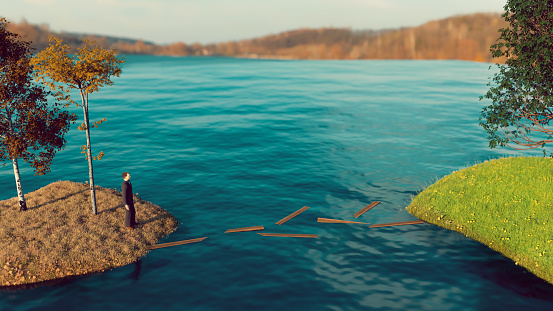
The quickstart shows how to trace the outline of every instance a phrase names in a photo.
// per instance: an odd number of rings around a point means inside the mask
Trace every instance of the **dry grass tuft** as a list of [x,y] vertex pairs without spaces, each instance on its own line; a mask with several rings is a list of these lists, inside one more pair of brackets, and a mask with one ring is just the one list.
[[0,202],[0,286],[21,285],[92,273],[126,265],[147,254],[147,247],[156,244],[158,240],[176,230],[178,222],[175,217],[158,206],[135,197],[136,219],[140,224],[134,231],[124,227],[125,210],[121,200],[121,192],[96,186],[98,214],[92,216],[89,185],[66,181],[58,181],[25,195],[29,211],[20,212],[17,197]]

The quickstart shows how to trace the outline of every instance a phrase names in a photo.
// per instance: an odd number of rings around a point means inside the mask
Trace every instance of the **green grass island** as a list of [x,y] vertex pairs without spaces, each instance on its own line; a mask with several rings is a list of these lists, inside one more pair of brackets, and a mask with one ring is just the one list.
[[134,200],[137,213],[137,220],[140,224],[134,231],[124,227],[125,208],[122,204],[121,191],[95,186],[99,214],[93,216],[90,206],[90,188],[88,184],[65,181],[58,181],[25,195],[29,210],[20,213],[17,197],[0,201],[0,287],[10,288],[32,286],[51,281],[100,272],[133,263],[148,253],[148,246],[154,245],[162,238],[176,230],[178,223],[175,217],[160,207],[135,196]]
[[488,161],[455,172],[441,179],[418,194],[407,208],[408,212],[420,219],[447,229],[459,232],[501,253],[532,273],[548,282],[553,284],[553,159],[536,157],[513,157]]

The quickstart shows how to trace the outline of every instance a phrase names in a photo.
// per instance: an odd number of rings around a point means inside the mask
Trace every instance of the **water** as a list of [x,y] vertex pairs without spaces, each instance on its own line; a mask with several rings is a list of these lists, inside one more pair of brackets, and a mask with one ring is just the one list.
[[[478,116],[485,103],[477,100],[487,90],[488,64],[454,61],[295,61],[129,56],[117,83],[90,96],[91,120],[109,119],[92,132],[93,154],[103,150],[107,156],[94,164],[97,185],[119,189],[123,170],[131,172],[136,193],[172,212],[180,221],[179,229],[161,242],[168,242],[207,236],[204,242],[152,251],[136,264],[58,284],[19,291],[0,291],[1,310],[362,310],[516,310],[524,308],[543,310],[553,309],[553,286],[530,274],[510,260],[461,235],[428,224],[374,229],[361,225],[317,224],[317,217],[354,220],[353,214],[376,199],[382,203],[356,220],[374,224],[415,219],[404,210],[412,196],[441,177],[463,167],[502,156],[522,154],[505,149],[489,150],[484,130],[478,124]],[[87,181],[88,169],[79,147],[85,143],[84,134],[75,128],[67,134],[68,147],[57,154],[49,175],[37,177],[21,163],[24,191],[29,192],[58,180]],[[264,225],[266,232],[318,234],[318,239],[268,238],[252,233],[224,234],[225,229]],[[0,170],[0,200],[16,196],[12,170],[9,165]],[[281,226],[273,223],[305,205],[312,208]]]

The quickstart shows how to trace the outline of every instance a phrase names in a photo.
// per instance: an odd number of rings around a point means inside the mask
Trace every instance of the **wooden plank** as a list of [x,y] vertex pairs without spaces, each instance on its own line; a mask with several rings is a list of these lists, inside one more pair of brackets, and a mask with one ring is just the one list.
[[409,225],[418,224],[424,224],[425,222],[421,220],[416,220],[414,221],[408,221],[391,223],[377,224],[370,226],[370,228],[384,227],[393,226]]
[[308,209],[310,208],[306,206],[304,206],[304,207],[300,209],[286,217],[275,223],[279,225],[285,224],[284,223],[302,213]]
[[228,229],[228,230],[224,232],[226,233],[242,232],[257,231],[264,230],[264,227],[262,226],[251,226],[253,227],[248,227],[233,229]]
[[274,237],[288,237],[307,238],[317,238],[317,235],[315,234],[291,234],[273,233],[256,233],[263,236]]
[[379,201],[374,201],[353,215],[357,218],[366,212],[374,207],[380,203]]
[[208,237],[202,237],[204,238],[199,238],[195,239],[185,240],[173,242],[161,244],[159,244],[148,247],[148,249],[156,249],[161,248],[174,246],[188,244],[202,241]]
[[357,224],[370,224],[368,223],[358,222],[342,220],[334,219],[322,218],[318,218],[317,222],[322,223],[340,223]]
[[148,247],[148,250],[150,250],[168,247],[187,244],[203,241],[208,237],[203,237],[201,238],[200,238],[185,240],[167,243],[153,245]]

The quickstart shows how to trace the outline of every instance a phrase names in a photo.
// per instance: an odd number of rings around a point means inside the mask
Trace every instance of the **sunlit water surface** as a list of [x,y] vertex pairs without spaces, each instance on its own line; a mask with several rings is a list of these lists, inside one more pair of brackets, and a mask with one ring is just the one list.
[[[56,284],[18,291],[0,291],[0,310],[521,310],[553,310],[553,287],[525,271],[510,260],[467,237],[428,224],[372,229],[365,225],[316,223],[318,217],[354,220],[353,214],[376,199],[382,203],[356,220],[373,224],[415,219],[404,210],[412,196],[441,177],[464,167],[493,158],[523,154],[504,149],[490,151],[484,130],[477,124],[480,111],[487,103],[477,100],[487,89],[488,77],[494,75],[487,64],[456,61],[287,61],[216,58],[184,58],[129,56],[121,77],[114,79],[116,84],[90,96],[91,120],[109,119],[92,133],[93,152],[105,151],[105,158],[95,162],[95,182],[102,187],[120,188],[122,171],[131,171],[135,193],[173,213],[180,221],[179,229],[161,242],[168,242],[207,236],[202,243],[154,250],[136,264]],[[75,126],[67,135],[67,148],[57,154],[50,174],[36,178],[28,167],[21,170],[24,189],[27,193],[58,180],[85,181],[88,177],[87,163],[79,151],[86,138]],[[318,239],[263,237],[254,233],[224,233],[226,229],[263,225],[266,232],[318,234]],[[17,195],[11,165],[0,170],[0,200]],[[275,222],[306,205],[311,209],[279,227]],[[82,119],[81,108],[74,108]]]

